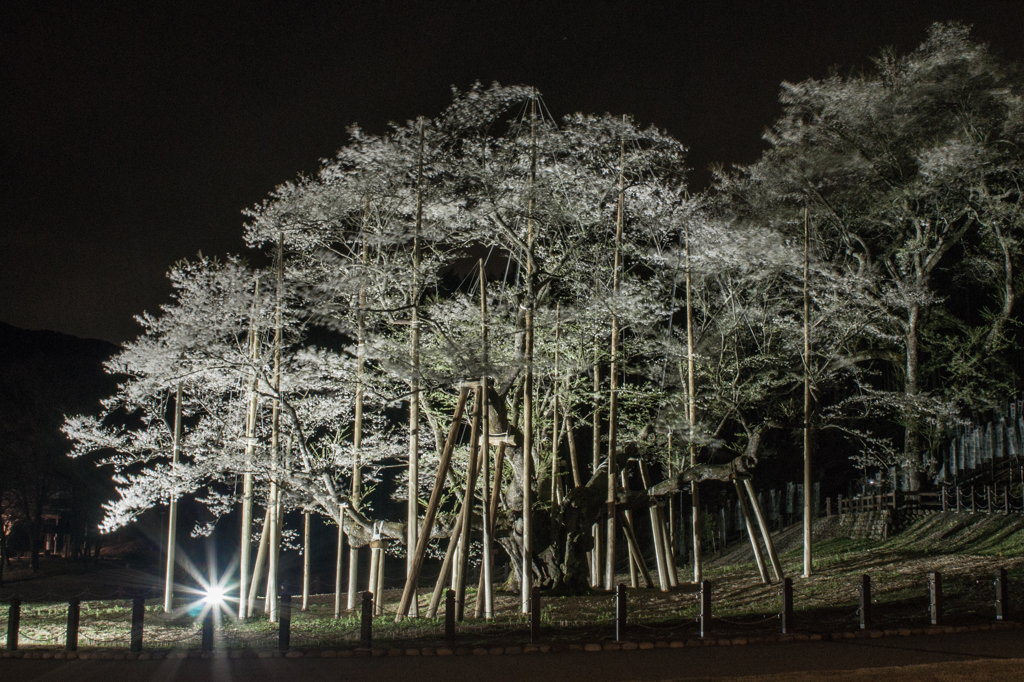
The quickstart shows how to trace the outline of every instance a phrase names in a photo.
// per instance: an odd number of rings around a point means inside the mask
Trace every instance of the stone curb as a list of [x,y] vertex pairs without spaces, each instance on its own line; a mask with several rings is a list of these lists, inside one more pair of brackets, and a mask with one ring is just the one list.
[[610,641],[579,643],[482,647],[373,648],[296,650],[284,652],[273,649],[216,651],[184,650],[131,652],[118,650],[68,652],[61,650],[32,649],[0,652],[0,658],[74,660],[152,660],[198,658],[204,659],[305,658],[398,657],[422,656],[523,655],[569,651],[599,652],[618,651],[644,651],[659,648],[679,648],[717,646],[740,646],[752,644],[780,644],[811,641],[832,641],[918,635],[934,635],[970,632],[1017,630],[1024,628],[1024,623],[1002,621],[969,626],[933,626],[918,628],[876,629],[825,633],[803,633],[740,637],[702,638],[691,637],[684,640],[632,641]]

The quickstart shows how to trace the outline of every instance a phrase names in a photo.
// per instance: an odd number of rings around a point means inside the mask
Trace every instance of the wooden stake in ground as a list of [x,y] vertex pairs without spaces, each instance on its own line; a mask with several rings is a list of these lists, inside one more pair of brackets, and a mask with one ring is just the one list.
[[442,453],[434,483],[414,552],[412,571],[408,573],[396,617],[397,623],[408,613],[410,603],[415,593],[415,587],[418,582],[431,532],[438,508],[462,420],[463,413],[470,389],[463,385],[460,392],[446,442]]
[[[164,607],[165,613],[170,613],[173,609],[174,583],[174,575],[176,560],[177,496],[172,496],[169,502],[169,512],[167,550],[167,560],[165,572],[165,584]],[[182,388],[179,382],[176,391],[175,417],[173,438],[172,455],[173,467],[177,468],[179,462],[182,426]]]
[[624,159],[626,116],[623,115],[623,130],[620,143],[620,164],[618,205],[616,227],[613,279],[613,301],[610,373],[610,379],[608,469],[608,491],[607,496],[608,516],[606,536],[606,568],[605,589],[609,591],[615,589],[616,501],[616,491],[617,421],[618,413],[619,329],[618,316],[613,307],[618,304],[616,298],[619,293],[621,261],[621,248],[624,212]]

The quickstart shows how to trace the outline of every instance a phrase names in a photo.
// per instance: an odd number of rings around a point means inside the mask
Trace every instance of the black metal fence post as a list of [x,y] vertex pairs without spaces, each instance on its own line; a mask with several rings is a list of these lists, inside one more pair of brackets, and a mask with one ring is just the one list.
[[13,597],[10,602],[7,629],[6,649],[9,651],[14,651],[18,649],[18,644],[20,625],[21,599],[17,597]]
[[783,578],[782,589],[781,633],[786,634],[791,634],[795,628],[795,615],[793,607],[793,585],[792,578]]
[[145,607],[145,596],[137,596],[133,598],[130,643],[130,652],[142,652]]
[[701,585],[700,596],[700,633],[702,638],[707,636],[710,632],[711,618],[711,586],[709,580],[704,580],[699,584]]
[[372,645],[372,624],[374,604],[373,601],[374,594],[370,591],[364,591],[362,595],[361,620],[361,625],[360,646],[364,648],[370,648]]
[[1009,615],[1008,588],[1008,579],[1006,569],[997,569],[995,572],[995,578],[994,582],[995,590],[995,602],[996,620],[1001,620],[1008,619]]
[[214,647],[214,616],[212,607],[207,609],[202,622],[202,636],[201,647],[203,652],[212,652]]
[[942,590],[942,577],[941,572],[932,572],[928,574],[929,578],[929,589],[930,603],[929,607],[930,621],[932,625],[940,625],[942,620],[943,601]]
[[445,641],[450,645],[454,643],[455,639],[455,595],[455,590],[447,589],[445,599]]
[[278,647],[280,651],[287,651],[290,646],[290,631],[292,595],[288,591],[283,591],[280,596],[279,605],[279,640]]
[[619,584],[616,589],[616,606],[615,635],[616,641],[622,641],[626,638],[627,622],[627,599],[626,586],[623,584]]
[[73,598],[69,600],[67,619],[66,642],[66,651],[70,652],[77,651],[78,647],[79,624],[80,618],[80,598]]
[[862,574],[859,586],[859,603],[860,629],[868,629],[871,625],[871,594],[870,577]]
[[535,644],[539,641],[540,637],[541,607],[540,587],[534,585],[531,589],[531,601],[530,605],[531,613],[531,643]]

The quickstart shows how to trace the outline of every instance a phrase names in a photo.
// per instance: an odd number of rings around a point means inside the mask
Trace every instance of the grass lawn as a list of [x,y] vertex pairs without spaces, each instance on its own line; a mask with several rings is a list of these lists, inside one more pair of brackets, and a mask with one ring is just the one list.
[[[814,545],[815,567],[811,578],[802,578],[801,528],[795,526],[775,535],[785,573],[793,579],[797,629],[811,634],[859,629],[858,584],[861,574],[870,576],[872,583],[874,628],[891,629],[928,625],[928,572],[942,571],[946,624],[965,625],[991,621],[994,616],[992,576],[999,567],[1009,570],[1012,603],[1024,603],[1013,591],[1024,583],[1024,516],[949,514],[925,516],[900,533],[882,541],[827,536],[828,523],[818,523],[819,536]],[[713,632],[720,636],[759,636],[779,632],[780,584],[761,584],[748,543],[737,543],[705,563],[704,577],[713,584]],[[677,640],[697,636],[698,597],[690,566],[679,566],[680,588],[664,594],[656,589],[629,589],[629,638],[636,641]],[[5,602],[21,587],[26,596],[21,612],[20,647],[60,648],[64,644],[67,603],[59,593],[71,589],[68,576],[55,575],[31,580],[12,580],[0,593]],[[545,643],[593,642],[613,637],[615,607],[612,595],[597,593],[583,597],[542,598],[542,626]],[[333,619],[333,594],[313,595],[307,612],[300,611],[296,596],[291,621],[292,648],[352,648],[359,643],[359,619],[351,614]],[[529,638],[529,616],[520,613],[518,592],[498,592],[495,599],[496,618],[491,622],[468,619],[456,627],[459,647],[525,643]],[[127,647],[132,603],[127,598],[82,601],[80,637],[81,649]],[[385,615],[374,620],[374,645],[426,647],[443,645],[443,619],[416,618],[393,623],[400,589],[385,590]],[[161,599],[147,601],[144,648],[200,647],[200,627],[182,599],[176,614],[163,614]],[[233,648],[275,648],[278,628],[262,617],[242,622],[225,615],[217,631],[222,645]],[[0,633],[7,632],[7,608],[0,610]],[[425,612],[430,590],[424,587],[420,594],[421,612]],[[466,613],[471,614],[476,592],[471,589]],[[43,580],[54,587],[48,592],[39,592]],[[34,598],[25,589],[31,584],[37,590]],[[628,584],[628,574],[619,579]]]

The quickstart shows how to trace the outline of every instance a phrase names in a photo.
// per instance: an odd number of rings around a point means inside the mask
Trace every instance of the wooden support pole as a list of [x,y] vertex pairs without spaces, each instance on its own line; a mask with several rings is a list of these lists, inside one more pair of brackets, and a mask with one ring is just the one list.
[[470,458],[468,468],[465,494],[463,500],[463,513],[465,517],[461,530],[457,560],[456,585],[456,619],[461,622],[464,618],[466,588],[466,575],[468,571],[468,559],[471,536],[472,519],[475,500],[476,479],[480,468],[479,461],[481,452],[480,443],[480,429],[482,417],[483,405],[486,399],[480,386],[475,391],[473,416],[471,430]]
[[376,611],[376,605],[378,593],[378,575],[380,568],[380,559],[379,540],[372,540],[370,544],[370,556],[369,579],[368,586],[370,591],[374,596],[374,611]]
[[655,550],[656,565],[658,573],[660,591],[664,592],[668,592],[670,588],[668,573],[668,569],[665,552],[665,545],[663,536],[664,528],[660,519],[659,508],[656,503],[650,506],[648,510],[651,523],[652,533],[652,540]]
[[[342,595],[342,581],[343,569],[344,531],[343,526],[345,511],[343,507],[339,505],[339,519],[337,537],[335,576],[334,619],[340,618],[341,613]],[[350,582],[350,593],[352,587]]]
[[431,537],[431,532],[442,495],[446,478],[461,424],[464,410],[470,389],[464,385],[461,389],[447,438],[442,453],[434,483],[414,552],[414,559],[407,574],[406,581],[396,616],[396,623],[408,613],[410,604],[414,596],[425,557],[426,549]]
[[804,353],[803,357],[804,401],[803,450],[804,457],[803,534],[803,577],[810,577],[812,573],[812,505],[811,432],[812,397],[810,381],[811,362],[809,276],[809,211],[805,205],[804,220],[803,304]]
[[[666,546],[664,538],[664,527],[659,512],[659,507],[656,502],[648,508],[652,531],[652,539],[655,550],[655,556],[659,580],[659,587],[662,592],[668,592],[670,587],[669,572],[666,556]],[[642,484],[646,490],[651,488],[651,480],[646,461],[639,460],[638,465],[641,476]],[[624,491],[627,486],[623,485]]]
[[359,548],[350,545],[349,550],[349,557],[347,606],[349,611],[354,611],[357,605],[358,597]]
[[311,552],[312,546],[310,537],[311,527],[311,513],[307,510],[303,512],[304,520],[303,529],[304,527],[303,564],[303,575],[302,600],[301,611],[307,611],[310,592],[311,570]]
[[642,554],[638,543],[636,539],[633,527],[621,509],[620,512],[620,521],[626,537],[628,550],[634,562],[641,572],[644,582],[645,587],[650,588],[654,586],[653,580]]
[[[444,560],[434,588],[427,616],[429,618],[435,618],[441,600],[443,587],[454,565],[460,539],[463,533],[463,528],[469,521],[468,517],[470,508],[464,499],[458,518],[453,528]],[[498,459],[500,463],[504,449],[499,447]],[[470,459],[470,470],[474,469],[476,463]]]
[[535,95],[531,100],[531,151],[527,230],[526,296],[524,316],[524,347],[525,373],[523,386],[522,529],[522,544],[520,592],[521,613],[528,613],[533,581],[533,494],[534,424],[534,314],[536,303],[535,294],[534,213],[535,199],[533,192],[536,175],[537,148],[536,143],[536,125],[537,99]]
[[[696,412],[693,308],[691,294],[691,270],[689,233],[688,224],[684,222],[685,253],[686,332],[687,336],[687,413],[689,424],[689,441],[688,445],[690,466],[696,466]],[[694,479],[691,483],[691,526],[693,555],[694,583],[702,583],[702,558],[699,489],[698,482]]]
[[[167,544],[167,560],[165,572],[164,613],[171,613],[173,609],[174,577],[176,562],[177,508],[177,497],[172,496],[169,503],[168,535]],[[172,467],[178,468],[181,446],[182,424],[182,387],[179,382],[176,390],[174,430],[172,452]]]
[[386,555],[385,550],[387,546],[387,541],[382,538],[378,552],[378,560],[376,582],[374,590],[376,595],[375,604],[375,616],[379,616],[383,614],[385,597],[384,590],[384,583]]
[[[592,461],[591,476],[597,475],[600,464],[601,441],[600,422],[600,346],[599,337],[595,335],[593,341],[593,360],[592,365],[593,383],[592,406]],[[602,548],[603,544],[602,537],[603,528],[599,522],[592,525],[593,547],[591,554],[591,587],[598,588],[602,583]],[[595,276],[595,294],[598,289],[598,283]]]
[[[494,516],[496,509],[492,509],[490,483],[491,474],[490,463],[490,437],[491,433],[490,412],[488,325],[487,306],[487,279],[484,259],[478,261],[479,268],[481,307],[481,329],[484,373],[481,379],[481,400],[482,404],[481,423],[481,436],[482,504],[482,521],[483,541],[480,576],[481,584],[477,591],[477,612],[481,604],[481,594],[484,618],[490,621],[493,617],[493,578],[492,574],[493,548]],[[500,479],[501,472],[495,471],[495,477]]]
[[[674,588],[678,586],[678,581],[677,568],[670,524],[666,521],[665,507],[657,504],[656,508],[658,515],[661,532],[662,541],[664,546],[663,550],[666,562],[666,567],[669,579],[669,587]],[[668,515],[671,516],[671,508]]]
[[[354,460],[352,469],[351,482],[350,505],[355,509],[359,508],[362,489],[361,483],[362,469],[361,451],[364,415],[364,376],[366,360],[366,324],[365,313],[367,306],[366,287],[362,282],[359,289],[358,300],[355,403],[354,408],[353,439]],[[347,610],[352,611],[356,610],[358,598],[359,548],[352,545],[350,540],[349,545],[349,560],[347,596]],[[367,268],[369,263],[368,247],[365,232],[370,216],[370,201],[368,196],[364,205],[363,222],[360,235],[361,245],[361,258],[363,269]],[[341,553],[342,549],[341,536],[343,531],[345,511],[342,507],[339,520],[338,569],[337,581],[340,586]],[[336,605],[336,612],[340,617],[340,593]]]
[[255,605],[262,577],[270,540],[269,536],[270,532],[270,506],[268,505],[266,509],[264,521],[262,526],[260,540],[258,548],[256,560],[254,564],[252,579],[249,584],[249,592],[247,602],[247,617],[252,617],[255,612]]
[[580,468],[575,438],[575,432],[572,424],[571,415],[571,409],[568,408],[563,410],[563,428],[570,454],[570,461],[572,472],[574,488],[582,487],[583,483],[581,477]]
[[556,302],[556,313],[554,347],[554,372],[552,393],[551,456],[551,494],[550,503],[553,514],[562,502],[562,488],[559,451],[561,424],[559,420],[559,401],[560,377],[559,367],[560,361],[559,347],[560,337],[560,302]]
[[[495,521],[498,509],[498,503],[500,499],[504,457],[506,443],[503,439],[498,446],[494,467],[494,478],[489,501],[489,515],[488,520],[491,543],[491,555],[493,559],[493,540],[495,525]],[[474,618],[493,618],[493,578],[489,587],[485,588],[485,583],[488,576],[481,571],[478,586],[478,594],[474,610]],[[490,607],[489,616],[485,612],[485,603],[489,603]],[[480,598],[479,594],[484,594],[483,603]]]
[[[281,399],[275,398],[272,402],[271,452],[270,467],[270,491],[268,505],[271,511],[268,556],[268,573],[265,605],[271,624],[279,619],[278,606],[279,568],[280,558],[282,515],[278,468],[283,465],[281,454]],[[276,264],[275,313],[275,328],[273,362],[273,391],[280,394],[283,338],[281,302],[283,289],[283,230],[279,235]]]
[[[613,307],[619,304],[613,300],[609,379],[609,429],[607,466],[608,470],[607,491],[608,518],[606,533],[606,590],[614,589],[616,530],[616,494],[618,415],[618,403],[620,360],[619,356],[620,336],[619,318]],[[613,277],[613,298],[619,295],[622,261],[622,246],[624,215],[624,186],[625,138],[627,119],[624,114],[622,132],[620,140],[620,165],[618,202],[615,241]]]
[[762,582],[764,584],[770,584],[770,581],[762,552],[755,533],[751,516],[751,512],[744,491],[737,480],[733,479],[735,489],[739,502],[747,533]]
[[252,467],[256,441],[256,424],[258,416],[258,398],[257,385],[258,377],[255,367],[259,357],[261,344],[256,319],[256,304],[259,294],[259,278],[255,279],[251,310],[249,336],[251,367],[245,430],[245,439],[242,512],[239,569],[239,600],[238,617],[243,620],[251,615],[251,610],[248,606],[249,581],[252,568],[251,545],[253,506],[253,474]]
[[[639,587],[638,579],[639,563],[634,555],[634,552],[631,547],[628,556],[628,566],[630,577],[630,586],[635,589]],[[629,492],[628,475],[624,466],[619,472],[622,492],[625,494]],[[631,529],[635,530],[634,520],[632,510],[626,509],[622,514],[625,520],[624,523],[629,525]],[[636,554],[640,554],[638,547]]]
[[772,540],[770,530],[765,520],[761,506],[754,491],[752,483],[749,478],[743,479],[744,486],[750,499],[769,557],[776,579],[781,580],[785,577],[782,566]]
[[415,559],[412,548],[418,546],[417,527],[419,507],[419,451],[421,378],[420,373],[420,336],[419,303],[421,295],[420,270],[421,266],[421,236],[423,217],[423,164],[425,140],[424,120],[419,118],[419,142],[416,184],[416,210],[413,239],[410,329],[410,358],[411,372],[409,406],[409,454],[407,499],[406,584],[412,584],[413,596],[406,606],[409,617],[418,617],[418,601],[415,597],[416,581],[411,580]]
[[435,618],[440,604],[445,584],[451,571],[455,558],[457,547],[461,533],[461,527],[465,520],[461,512],[452,529],[447,550],[436,582],[427,614],[426,618]]

